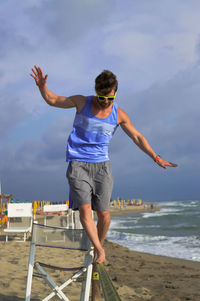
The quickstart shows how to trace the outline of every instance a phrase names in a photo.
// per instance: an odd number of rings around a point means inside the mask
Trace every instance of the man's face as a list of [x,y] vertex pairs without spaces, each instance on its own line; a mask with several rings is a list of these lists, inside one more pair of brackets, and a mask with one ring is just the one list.
[[[115,94],[116,96],[115,90],[112,90],[111,92],[106,95],[101,95],[97,94],[97,100],[99,104],[102,108],[107,108],[112,105],[112,104],[114,100]],[[111,99],[108,98],[111,97]],[[113,96],[113,100],[112,98]]]

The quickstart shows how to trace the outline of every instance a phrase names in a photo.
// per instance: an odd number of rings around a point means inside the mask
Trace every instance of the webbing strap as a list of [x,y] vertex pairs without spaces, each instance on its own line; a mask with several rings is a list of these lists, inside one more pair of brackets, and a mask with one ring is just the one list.
[[102,264],[97,264],[97,270],[99,274],[100,278],[100,280],[104,297],[105,301],[119,301],[121,300],[109,276],[104,267]]
[[77,267],[71,268],[67,268],[55,266],[46,264],[41,262],[35,262],[35,266],[36,264],[37,263],[41,266],[52,269],[66,271],[75,271],[80,270],[84,268],[84,266]]

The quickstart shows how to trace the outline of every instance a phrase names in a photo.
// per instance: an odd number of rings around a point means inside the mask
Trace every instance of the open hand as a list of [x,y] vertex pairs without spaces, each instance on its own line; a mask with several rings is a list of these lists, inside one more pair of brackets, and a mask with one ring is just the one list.
[[158,159],[157,164],[161,167],[165,169],[168,167],[177,167],[178,165],[174,163],[170,162],[167,161],[162,159],[163,158],[159,158],[159,161]]
[[36,64],[33,69],[32,67],[32,72],[34,72],[29,75],[31,76],[35,79],[36,85],[38,85],[40,87],[45,85],[47,80],[48,74],[44,75],[41,68],[36,66]]

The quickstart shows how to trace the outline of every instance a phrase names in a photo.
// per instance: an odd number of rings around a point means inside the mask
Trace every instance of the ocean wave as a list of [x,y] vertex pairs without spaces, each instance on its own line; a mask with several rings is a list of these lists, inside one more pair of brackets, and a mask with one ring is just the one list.
[[170,257],[181,258],[196,261],[200,261],[200,257],[199,253],[200,243],[198,236],[193,236],[185,238],[186,237],[175,237],[157,236],[145,235],[121,233],[113,231],[109,231],[107,239],[111,241],[127,247],[132,250],[135,251],[143,252],[157,255],[161,255]]
[[165,240],[168,238],[165,236],[160,236],[142,235],[138,234],[130,233],[119,232],[114,230],[109,230],[108,233],[107,237],[108,239],[123,240],[138,242],[151,241],[158,241]]
[[183,210],[177,209],[168,208],[164,208],[159,211],[153,212],[147,212],[142,214],[142,217],[146,219],[149,218],[155,218],[169,215],[173,214],[174,215],[180,215],[182,211]]
[[195,207],[200,206],[200,200],[196,200],[194,201],[179,201],[163,202],[158,202],[157,204],[158,206],[175,207],[184,207],[182,208],[189,207]]
[[[134,219],[134,218],[126,220],[128,219],[125,219],[121,218],[119,221],[119,219],[115,220],[117,219],[112,219],[111,222],[110,228],[118,228],[122,229],[131,228],[137,224],[138,223],[138,219]],[[127,224],[131,224],[130,226]]]

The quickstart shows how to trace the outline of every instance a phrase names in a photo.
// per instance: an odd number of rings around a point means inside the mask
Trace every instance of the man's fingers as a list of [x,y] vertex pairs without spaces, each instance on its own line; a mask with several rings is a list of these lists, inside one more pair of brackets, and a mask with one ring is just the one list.
[[32,67],[32,69],[33,75],[32,73],[30,74],[35,80],[36,82],[37,80],[37,83],[45,84],[47,80],[48,74],[44,75],[41,68],[36,66],[35,64],[33,69]]
[[41,68],[39,66],[38,68],[38,72],[41,78],[45,80],[45,82],[48,76],[47,73],[45,76]]
[[44,77],[44,75],[40,67],[38,67],[38,71],[39,73],[42,77],[43,79]]
[[164,168],[165,169],[168,167],[166,166],[171,167],[177,167],[178,165],[174,163],[166,161],[166,160],[161,159],[158,161],[158,165]]
[[32,67],[32,72],[33,72],[36,77],[37,75],[37,74],[33,68]]
[[36,81],[36,76],[34,76],[34,75],[30,73],[30,77],[31,75]]
[[173,167],[177,167],[178,165],[174,163],[166,161],[164,164],[166,166]]
[[39,68],[35,65],[34,64],[35,72],[37,75],[38,77],[39,75]]
[[35,64],[34,67],[38,73],[38,68]]
[[170,162],[169,162],[169,166],[172,167],[177,167],[179,165],[174,163]]

